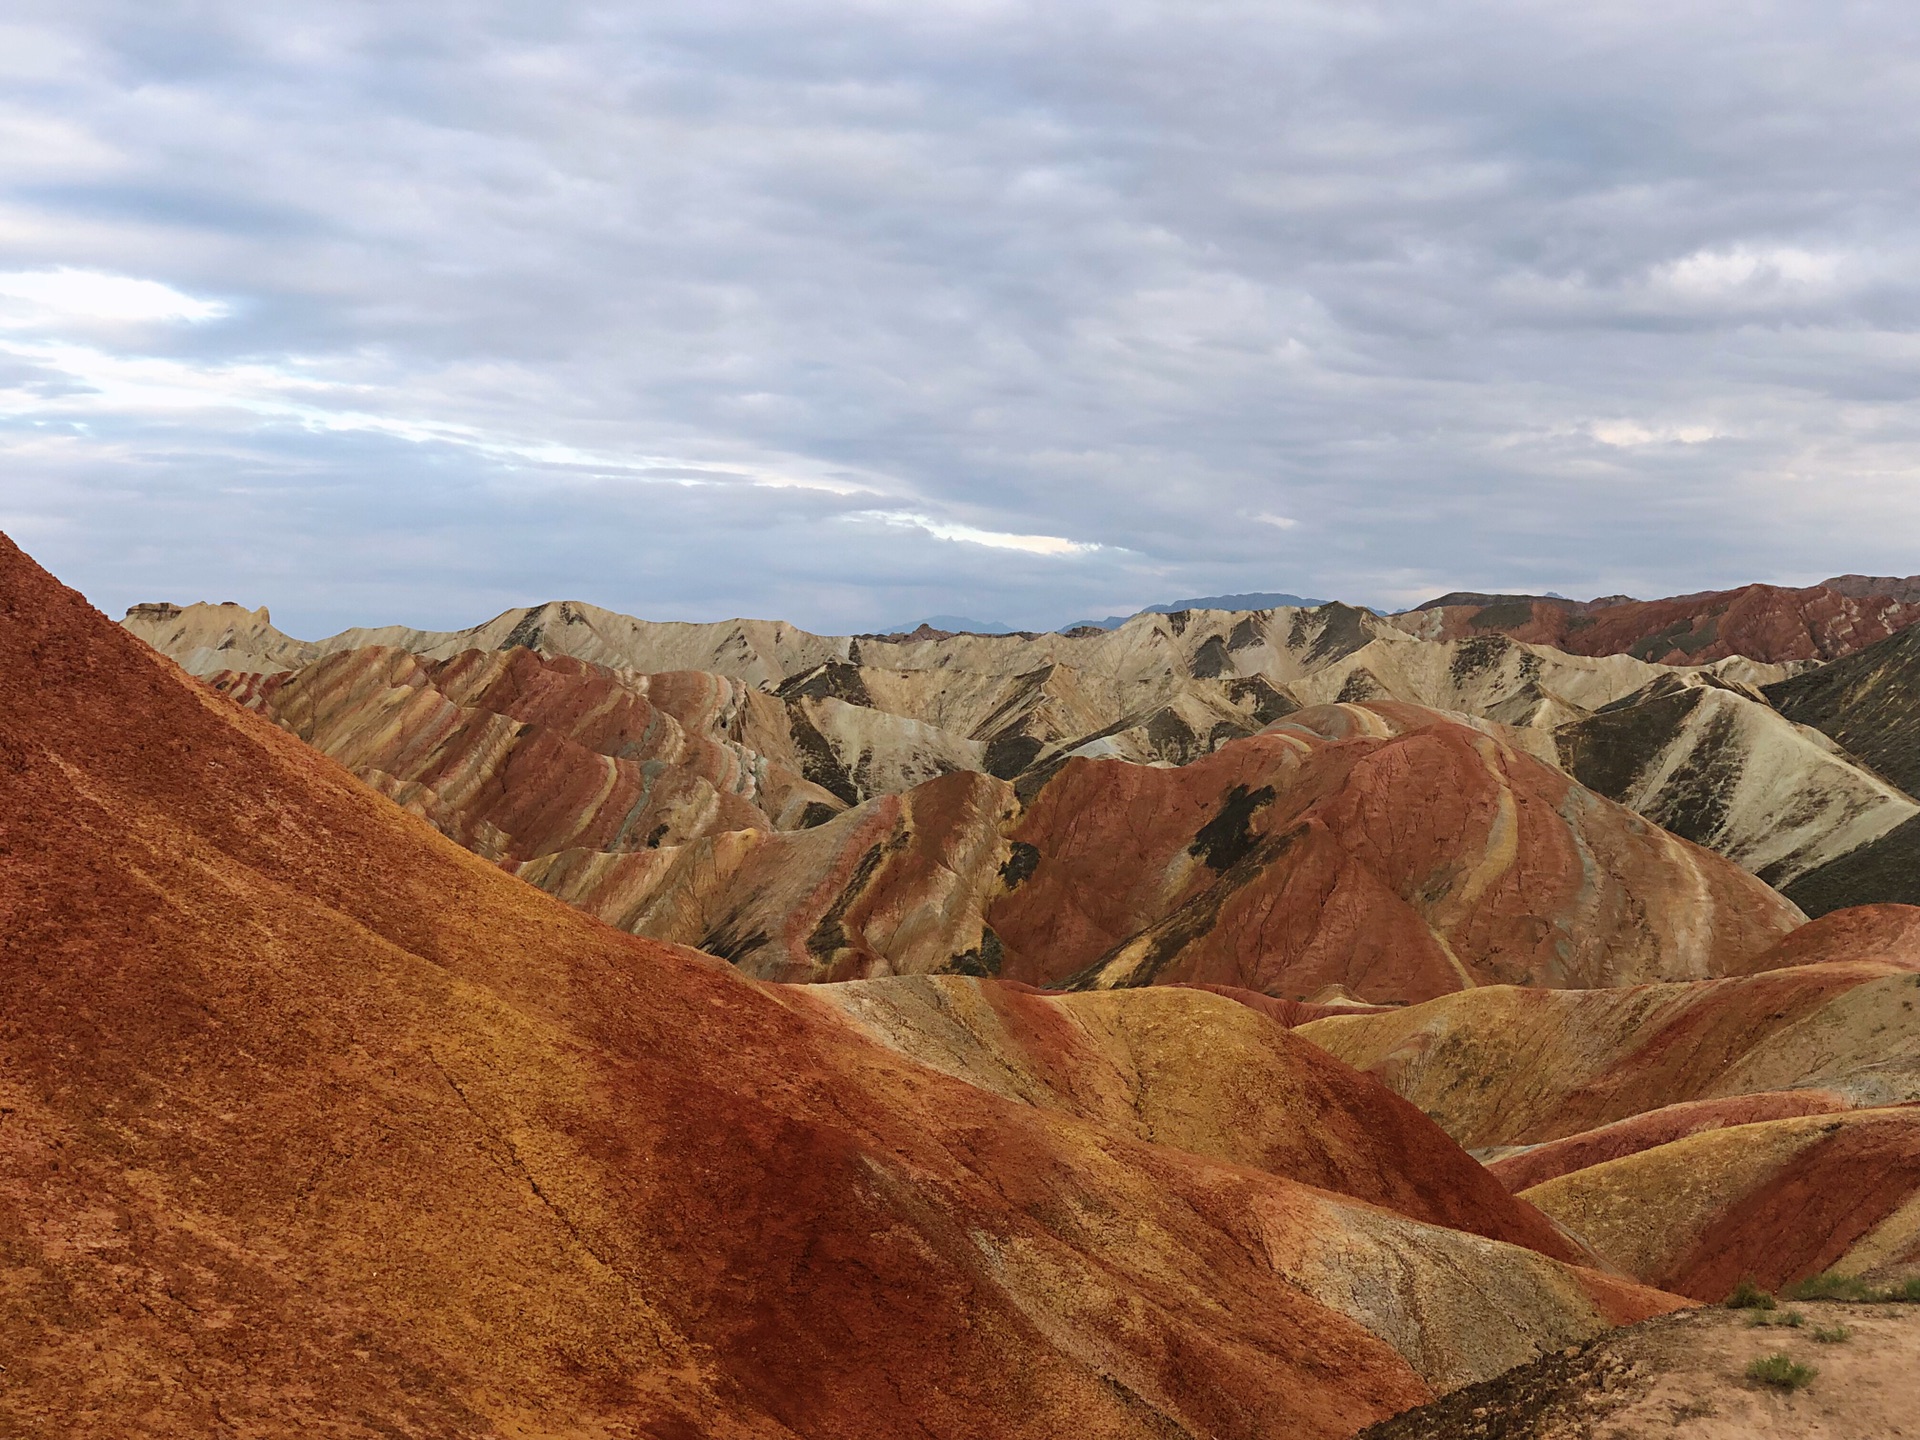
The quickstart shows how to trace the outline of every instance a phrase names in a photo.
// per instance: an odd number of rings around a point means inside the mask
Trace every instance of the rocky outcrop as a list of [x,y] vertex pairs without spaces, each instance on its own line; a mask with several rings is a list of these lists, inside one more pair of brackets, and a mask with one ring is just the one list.
[[705,834],[794,823],[811,806],[836,811],[843,802],[733,738],[751,705],[747,688],[708,674],[623,675],[567,658],[545,660],[526,650],[470,651],[438,663],[389,646],[339,652],[295,670],[264,676],[223,672],[211,678],[213,687],[258,710],[472,850],[490,859],[517,863],[572,846],[619,852],[677,843]]
[[[1678,1302],[1524,1247],[1152,1140],[1100,1118],[1012,1099],[915,1062],[846,1019],[756,985],[707,957],[624,936],[522,885],[356,783],[330,760],[160,663],[0,540],[0,913],[5,913],[0,1140],[0,1320],[8,1416],[24,1432],[73,1436],[338,1433],[877,1437],[927,1434],[1334,1437],[1444,1390]],[[1269,1053],[1297,1094],[1364,1108],[1328,1136],[1366,1134],[1383,1111],[1282,1040]],[[1343,1159],[1331,1138],[1320,1178],[1414,1197],[1452,1174],[1390,1176],[1384,1153]]]
[[1845,659],[1766,686],[1766,697],[1786,718],[1821,731],[1893,783],[1910,792],[1920,791],[1920,632],[1904,632]]
[[[651,623],[568,601],[511,612],[465,631],[355,630],[317,642],[295,641],[266,625],[264,614],[228,606],[134,607],[126,627],[197,673],[274,673],[346,651],[376,646],[405,650],[428,660],[519,647],[625,672],[701,671],[804,705],[814,737],[796,742],[831,754],[830,765],[857,789],[861,756],[901,748],[901,739],[841,736],[845,724],[878,724],[850,718],[836,706],[933,727],[910,740],[936,763],[982,769],[1006,779],[1080,753],[1181,763],[1309,704],[1390,698],[1537,728],[1572,720],[1647,685],[1663,670],[1625,656],[1572,656],[1487,634],[1437,643],[1419,641],[1374,613],[1338,604],[1257,612],[1201,611],[1139,615],[1115,631],[1078,634],[930,635],[923,638],[821,637],[771,622],[733,621],[704,626]],[[858,799],[882,792],[879,774]],[[1755,671],[1775,680],[1785,671]]]
[[815,827],[794,832],[734,831],[640,852],[562,851],[522,865],[515,873],[551,894],[630,932],[690,945],[726,959],[756,977],[785,981],[826,981],[929,972],[999,974],[1003,957],[986,916],[1013,853],[1005,835],[1019,808],[1012,786],[979,773],[961,772],[867,803]]
[[1897,577],[1848,574],[1821,581],[1819,586],[1847,596],[1858,598],[1885,596],[1906,603],[1920,603],[1920,576]]
[[1393,618],[1406,630],[1429,640],[1460,639],[1495,633],[1581,655],[1625,654],[1656,663],[1689,666],[1736,656],[1769,663],[1831,660],[1863,649],[1920,621],[1920,601],[1874,590],[1856,594],[1822,586],[1801,589],[1750,584],[1737,589],[1647,601],[1612,597],[1590,603],[1546,597],[1472,597],[1467,604],[1434,603]]

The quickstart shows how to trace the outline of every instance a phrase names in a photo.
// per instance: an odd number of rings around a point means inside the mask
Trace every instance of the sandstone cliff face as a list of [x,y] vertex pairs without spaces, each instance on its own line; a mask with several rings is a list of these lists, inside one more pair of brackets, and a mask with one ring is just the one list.
[[[1519,1245],[1410,1218],[1460,1163],[1404,1112],[1284,1039],[1264,1050],[1282,1095],[1357,1110],[1326,1125],[1322,1147],[1256,1169],[1146,1140],[1091,1101],[1080,1112],[1013,1099],[916,1063],[810,999],[774,994],[708,958],[621,935],[515,881],[355,783],[335,763],[158,662],[0,539],[0,979],[8,999],[0,1037],[0,1237],[5,1426],[23,1435],[482,1434],[711,1436],[1336,1437],[1434,1393],[1676,1302]],[[1362,1140],[1384,1122],[1419,1142],[1403,1176]],[[1476,1228],[1504,1235],[1527,1214],[1489,1199]],[[1169,1114],[1194,1101],[1177,1082],[1163,1092]],[[1321,1189],[1278,1172],[1311,1165]]]
[[1822,586],[1803,589],[1752,584],[1738,589],[1658,600],[1581,603],[1531,597],[1486,597],[1491,603],[1440,605],[1394,617],[1408,632],[1430,639],[1458,639],[1492,632],[1582,655],[1626,654],[1655,663],[1690,665],[1739,656],[1762,662],[1820,661],[1852,654],[1920,621],[1920,603],[1878,591],[1855,595]]

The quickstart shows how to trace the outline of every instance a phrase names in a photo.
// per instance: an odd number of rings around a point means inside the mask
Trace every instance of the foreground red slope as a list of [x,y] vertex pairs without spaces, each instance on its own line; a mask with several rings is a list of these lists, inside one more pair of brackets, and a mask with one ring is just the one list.
[[[536,893],[365,791],[329,762],[148,654],[0,540],[0,1088],[0,1429],[27,1436],[398,1435],[649,1436],[1331,1436],[1546,1346],[1672,1303],[1521,1249],[1438,1229],[1272,1175],[1156,1146],[937,1075],[781,1001],[711,960],[624,937]],[[1357,1262],[1394,1277],[1377,1296],[1353,1291],[1341,1267]]]

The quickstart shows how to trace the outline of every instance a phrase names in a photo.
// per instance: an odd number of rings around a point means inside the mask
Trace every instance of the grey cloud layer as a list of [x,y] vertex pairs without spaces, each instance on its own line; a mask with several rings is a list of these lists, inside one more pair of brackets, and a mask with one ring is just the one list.
[[73,269],[151,279],[229,307],[204,323],[0,314],[0,520],[106,605],[159,596],[264,600],[301,630],[396,618],[447,624],[496,606],[567,593],[659,617],[760,613],[841,629],[942,610],[1041,624],[1188,593],[1280,588],[1392,604],[1458,585],[1652,593],[1853,569],[1920,570],[1914,188],[1920,25],[1908,6],[1703,4],[975,4],[612,6],[22,6],[0,44],[0,272]]

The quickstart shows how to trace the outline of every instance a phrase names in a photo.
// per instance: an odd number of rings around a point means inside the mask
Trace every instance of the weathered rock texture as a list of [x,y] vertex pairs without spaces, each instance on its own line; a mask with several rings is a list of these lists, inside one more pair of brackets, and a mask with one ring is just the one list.
[[[1520,596],[1447,597],[1393,619],[1413,633],[1429,639],[1457,639],[1495,633],[1581,655],[1625,654],[1653,662],[1687,666],[1738,656],[1762,662],[1829,660],[1859,651],[1920,620],[1920,603],[1877,590],[1854,594],[1823,586],[1799,589],[1757,584],[1730,590],[1648,601],[1619,598],[1587,602]],[[1459,597],[1469,603],[1444,603]]]
[[767,979],[833,980],[946,970],[1082,988],[1204,982],[1301,1000],[1333,984],[1365,1000],[1415,1000],[1490,981],[1575,987],[1726,974],[1799,924],[1800,913],[1752,876],[1591,793],[1502,739],[1500,729],[1404,705],[1319,706],[1177,769],[1077,757],[1052,772],[1023,805],[1014,786],[979,774],[952,774],[794,834],[735,833],[640,853],[561,852],[519,867],[524,878],[624,928],[710,950]]
[[[811,999],[773,993],[706,958],[621,935],[517,882],[370,793],[325,757],[156,660],[0,539],[0,979],[7,1000],[0,1026],[0,1429],[26,1437],[273,1435],[808,1436],[1336,1436],[1455,1385],[1676,1303],[1542,1253],[1140,1136],[1082,1113],[1014,1100],[915,1063]],[[1412,1207],[1430,1182],[1342,1139],[1397,1129],[1423,1153],[1448,1153],[1390,1105],[1326,1125],[1320,1151],[1269,1147],[1273,1168],[1312,1164],[1320,1181]],[[1366,1105],[1366,1093],[1283,1040],[1266,1053],[1287,1097]]]

